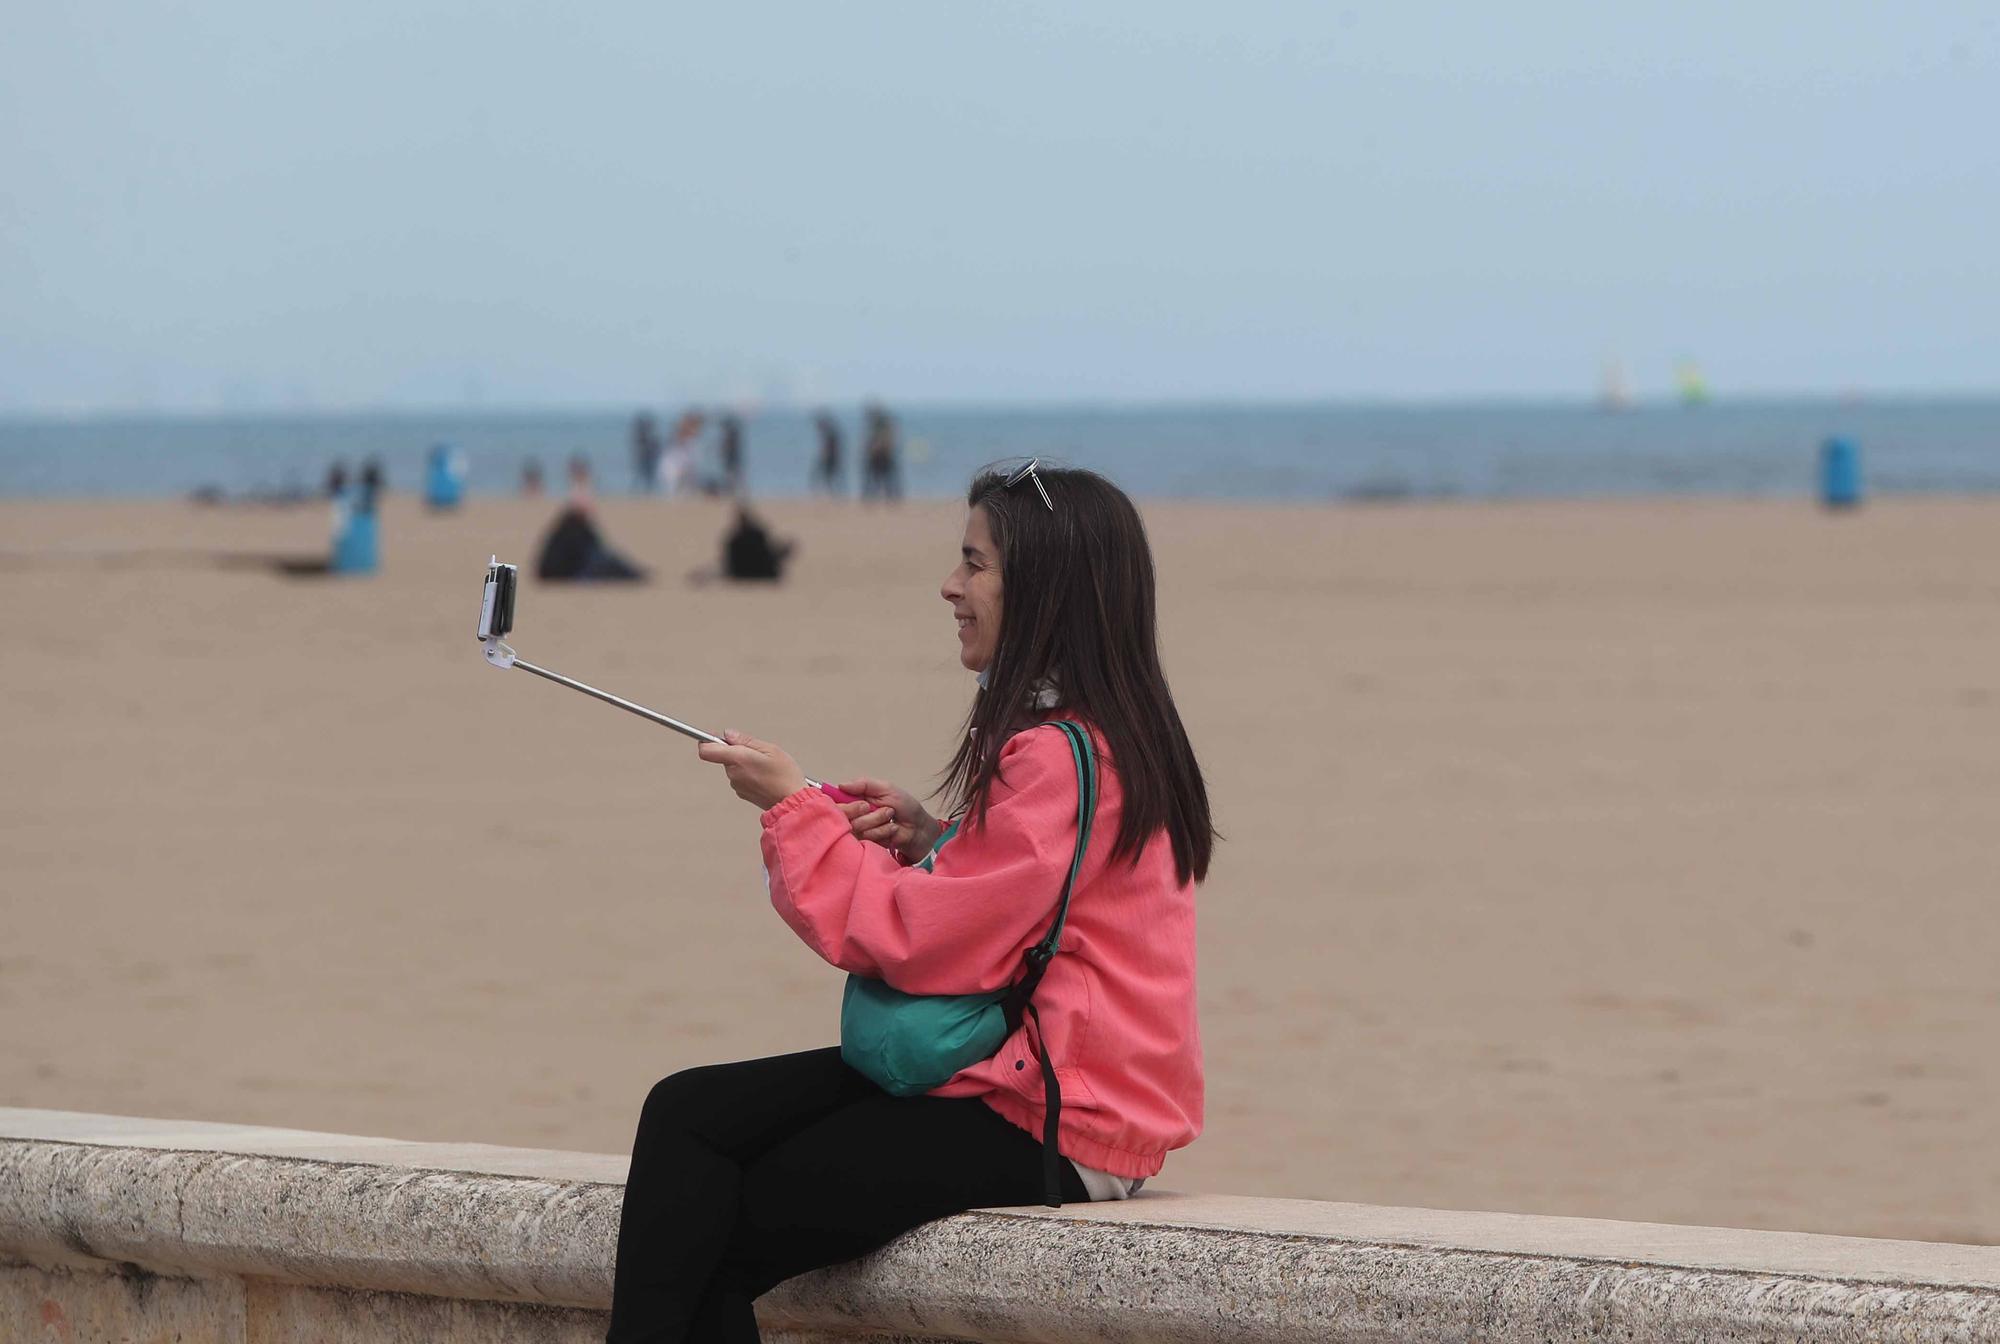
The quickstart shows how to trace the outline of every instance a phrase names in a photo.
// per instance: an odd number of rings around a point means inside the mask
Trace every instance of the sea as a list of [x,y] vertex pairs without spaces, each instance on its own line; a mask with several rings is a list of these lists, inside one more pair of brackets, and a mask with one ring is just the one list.
[[[1869,493],[1955,494],[2000,491],[2000,398],[1720,401],[1611,409],[1585,403],[1321,404],[895,408],[904,491],[913,497],[956,497],[981,465],[1033,456],[1101,471],[1139,497],[1287,501],[1682,496],[1809,496],[1816,490],[1822,445],[1838,436],[1856,445]],[[514,493],[531,459],[555,490],[572,455],[587,456],[603,494],[636,490],[631,434],[634,410],[554,412],[443,409],[435,412],[0,419],[0,497],[183,497],[279,501],[313,495],[334,463],[382,462],[392,490],[420,488],[424,457],[433,444],[449,444],[468,461],[471,493]],[[807,495],[817,442],[809,411],[768,409],[745,415],[746,480],[756,498]],[[843,434],[846,491],[855,490],[861,431],[859,408],[832,408]],[[717,474],[713,419],[701,441],[700,471]],[[680,408],[658,410],[663,427]]]

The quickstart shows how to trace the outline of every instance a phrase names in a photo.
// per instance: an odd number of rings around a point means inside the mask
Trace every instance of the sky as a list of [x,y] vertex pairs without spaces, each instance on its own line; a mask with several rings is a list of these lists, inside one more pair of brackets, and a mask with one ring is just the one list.
[[0,414],[672,404],[686,400],[1039,402],[1593,397],[1614,360],[1640,395],[1666,391],[1680,362],[1697,361],[1717,395],[2000,392],[2000,5],[1795,3],[1175,3],[537,4],[351,0],[338,5],[78,3],[14,7],[0,61]]

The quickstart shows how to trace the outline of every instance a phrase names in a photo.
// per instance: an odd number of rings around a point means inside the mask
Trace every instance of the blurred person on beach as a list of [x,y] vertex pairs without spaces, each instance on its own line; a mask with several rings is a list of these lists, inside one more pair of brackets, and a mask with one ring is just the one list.
[[645,579],[646,573],[606,543],[595,521],[590,462],[586,456],[579,454],[571,456],[568,467],[569,494],[564,506],[538,549],[537,577],[554,581],[635,581]]
[[1031,464],[1016,473],[983,472],[972,484],[958,559],[939,588],[956,621],[958,660],[979,682],[945,781],[950,821],[940,821],[908,790],[868,777],[839,785],[858,800],[837,804],[779,747],[733,731],[698,748],[700,759],[723,766],[734,793],[757,807],[768,894],[780,917],[830,965],[910,995],[1000,994],[1051,930],[1077,845],[1081,772],[1059,719],[1086,730],[1101,762],[1091,842],[1076,874],[1065,937],[1032,992],[1031,1013],[997,1050],[924,1095],[891,1095],[832,1048],[678,1072],[653,1087],[639,1121],[622,1210],[609,1343],[758,1340],[753,1300],[790,1276],[862,1255],[917,1225],[970,1208],[1126,1198],[1202,1129],[1204,1086],[1195,992],[1195,885],[1205,877],[1214,838],[1205,784],[1158,662],[1153,563],[1141,519],[1128,497],[1100,475]]
[[664,453],[660,467],[663,485],[669,494],[683,493],[693,481],[699,437],[706,421],[699,411],[690,408],[680,416],[675,425],[671,439]]
[[719,423],[720,434],[718,448],[721,472],[718,492],[731,495],[739,494],[742,490],[744,466],[744,430],[741,417],[733,413],[722,416]]
[[887,410],[878,404],[872,404],[865,410],[866,436],[864,451],[864,471],[860,493],[862,499],[879,498],[885,501],[900,499],[900,489],[895,424]]
[[664,451],[655,419],[650,413],[641,412],[635,416],[631,432],[636,489],[643,494],[657,492],[661,485],[660,473],[661,461]]
[[746,503],[739,502],[731,529],[723,538],[721,567],[698,569],[689,575],[690,582],[701,584],[721,578],[740,581],[774,582],[781,579],[784,565],[796,548],[792,540],[775,540]]
[[819,445],[813,478],[814,488],[832,496],[838,496],[841,492],[840,480],[842,452],[841,434],[838,423],[829,412],[822,410],[815,417],[814,423]]
[[328,524],[329,528],[329,557],[337,550],[347,530],[354,503],[349,494],[349,473],[344,461],[336,460],[329,469],[324,487],[329,504]]
[[524,460],[521,472],[521,494],[526,497],[539,497],[545,492],[544,479],[541,464],[537,459],[529,458]]
[[386,470],[380,458],[370,457],[363,464],[358,477],[355,496],[355,509],[362,514],[373,515],[378,512],[380,501],[388,487]]

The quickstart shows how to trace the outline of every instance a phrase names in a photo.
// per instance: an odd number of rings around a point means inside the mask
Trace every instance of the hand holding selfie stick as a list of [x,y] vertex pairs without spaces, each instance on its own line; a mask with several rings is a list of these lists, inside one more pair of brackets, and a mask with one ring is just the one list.
[[[502,637],[511,632],[519,567],[498,562],[496,557],[490,560],[485,582],[477,635],[488,663],[498,669],[517,668],[583,693],[702,742],[723,743],[725,739],[625,699],[561,675],[520,658]],[[821,790],[837,803],[862,801],[838,787],[807,777],[808,786]]]

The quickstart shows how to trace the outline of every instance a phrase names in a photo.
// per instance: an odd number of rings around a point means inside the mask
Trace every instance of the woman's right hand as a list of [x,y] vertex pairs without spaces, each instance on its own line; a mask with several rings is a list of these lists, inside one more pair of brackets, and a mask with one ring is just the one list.
[[910,792],[892,784],[867,777],[838,782],[837,786],[861,801],[837,805],[848,818],[855,837],[895,850],[906,864],[921,861],[935,846],[943,827]]

